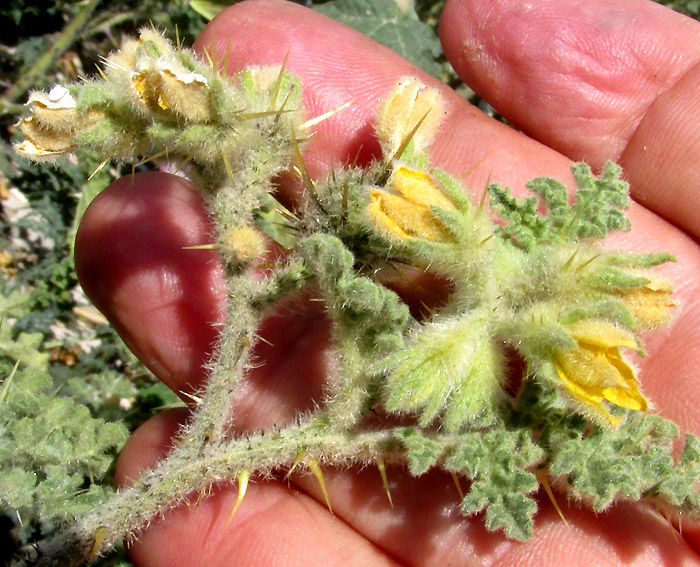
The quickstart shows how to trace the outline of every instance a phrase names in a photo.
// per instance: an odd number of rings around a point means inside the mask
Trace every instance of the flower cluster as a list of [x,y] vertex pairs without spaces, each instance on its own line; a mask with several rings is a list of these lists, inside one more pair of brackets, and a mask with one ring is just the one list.
[[[604,252],[588,238],[566,237],[561,219],[578,215],[575,209],[607,192],[609,201],[599,208],[609,207],[614,217],[626,199],[615,179],[592,195],[580,189],[576,205],[566,205],[565,188],[549,183],[541,193],[556,214],[552,220],[540,216],[527,248],[508,236],[521,230],[512,218],[501,239],[485,213],[459,197],[456,182],[444,174],[426,170],[428,144],[440,126],[440,119],[425,120],[438,95],[408,79],[401,82],[380,111],[377,132],[391,173],[385,187],[369,187],[367,208],[371,228],[410,261],[426,265],[451,280],[454,290],[450,300],[432,324],[414,330],[409,348],[385,361],[386,383],[385,406],[389,411],[418,414],[423,427],[436,422],[449,429],[469,427],[496,419],[505,394],[503,344],[521,353],[529,366],[529,377],[555,389],[569,407],[603,424],[619,425],[623,419],[609,406],[635,411],[645,411],[649,404],[640,391],[634,369],[624,358],[619,349],[639,350],[640,340],[635,330],[653,328],[669,319],[671,283],[638,267],[645,259],[632,255],[622,256]],[[578,174],[579,186],[586,189],[591,183],[590,171]],[[670,257],[660,254],[650,265],[667,261]],[[509,201],[513,208],[532,205]]]

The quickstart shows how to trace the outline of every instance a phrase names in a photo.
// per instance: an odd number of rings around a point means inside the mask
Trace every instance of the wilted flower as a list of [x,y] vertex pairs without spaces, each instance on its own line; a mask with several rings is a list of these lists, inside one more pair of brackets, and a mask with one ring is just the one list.
[[195,121],[205,121],[211,117],[212,113],[207,79],[203,75],[188,70],[176,61],[169,61],[160,59],[154,66],[150,60],[147,65],[132,74],[131,79],[133,86],[142,102],[150,108],[173,112],[187,119]]
[[76,102],[67,89],[59,85],[55,85],[48,93],[38,91],[31,94],[26,104],[30,110],[30,115],[20,120],[18,125],[25,137],[24,141],[14,146],[17,151],[32,159],[50,158],[70,152],[74,147],[76,135],[94,123],[99,112],[95,110],[84,113],[78,112]]
[[604,400],[618,406],[632,410],[645,411],[648,406],[647,401],[639,391],[634,371],[621,357],[618,347],[624,347],[636,350],[637,346],[634,337],[631,333],[604,321],[584,320],[568,326],[569,335],[578,343],[576,348],[564,348],[560,347],[555,350],[553,359],[557,373],[570,393],[580,401],[600,412],[614,425],[620,421],[605,408]]
[[78,117],[77,104],[68,89],[60,85],[54,85],[47,93],[40,91],[31,92],[26,104],[30,108],[33,118],[39,122],[60,130],[70,130],[75,128]]

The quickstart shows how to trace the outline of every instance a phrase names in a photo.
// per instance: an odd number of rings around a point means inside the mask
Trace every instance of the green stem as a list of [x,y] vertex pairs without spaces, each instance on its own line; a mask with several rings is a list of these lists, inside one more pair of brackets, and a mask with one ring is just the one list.
[[151,522],[179,504],[186,503],[193,494],[206,493],[210,487],[223,480],[234,479],[239,471],[246,470],[263,477],[277,469],[291,467],[301,454],[327,465],[366,464],[374,462],[380,454],[386,462],[402,459],[402,451],[391,429],[350,434],[342,430],[329,430],[326,419],[317,418],[281,430],[234,438],[217,447],[211,447],[212,454],[192,459],[178,447],[165,460],[143,475],[137,483],[120,491],[102,506],[86,515],[72,528],[61,533],[43,546],[37,565],[43,567],[58,565],[69,567],[83,564],[91,555],[104,553],[119,540],[134,534]]

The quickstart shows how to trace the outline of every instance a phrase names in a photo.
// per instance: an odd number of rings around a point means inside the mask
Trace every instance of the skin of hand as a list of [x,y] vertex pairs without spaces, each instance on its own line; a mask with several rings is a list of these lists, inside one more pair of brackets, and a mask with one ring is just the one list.
[[[656,412],[677,422],[682,430],[700,434],[700,117],[700,24],[653,3],[640,0],[557,1],[448,0],[439,30],[446,55],[462,78],[523,133],[488,118],[441,84],[449,114],[432,147],[432,161],[459,177],[478,196],[489,180],[506,184],[522,195],[526,179],[546,175],[570,181],[569,160],[585,160],[596,169],[608,159],[620,162],[631,185],[633,231],[609,237],[610,245],[631,251],[671,251],[679,260],[660,269],[677,287],[678,312],[671,325],[648,336],[647,357],[636,360],[644,392],[653,401]],[[221,486],[196,505],[178,507],[144,531],[129,545],[133,560],[140,567],[290,565],[305,566],[537,566],[700,565],[700,529],[686,521],[680,533],[646,505],[620,504],[599,515],[558,495],[568,528],[543,494],[532,541],[519,543],[485,530],[482,517],[465,518],[458,511],[458,496],[450,477],[434,471],[415,479],[396,466],[388,469],[394,508],[389,507],[377,469],[324,471],[335,515],[328,513],[314,477],[254,481],[232,521],[226,522],[236,499],[236,485]],[[164,383],[177,392],[192,391],[206,378],[202,366],[213,349],[224,298],[221,267],[214,251],[182,249],[212,241],[202,199],[183,179],[154,171],[116,181],[88,209],[77,237],[76,262],[83,287],[132,349]],[[267,0],[237,3],[208,24],[195,48],[226,59],[230,73],[250,64],[280,64],[288,53],[287,68],[301,78],[309,115],[318,115],[352,100],[351,107],[319,125],[303,156],[311,176],[321,177],[336,165],[378,154],[371,127],[381,100],[401,76],[415,75],[429,85],[437,82],[394,53],[356,32],[296,4]],[[256,353],[258,362],[238,400],[236,427],[243,430],[282,424],[320,399],[330,361],[328,324],[318,303],[294,300],[281,307],[259,331],[271,344],[261,343]],[[172,436],[188,413],[185,408],[163,412],[139,427],[118,459],[117,483],[125,485],[169,450]],[[279,191],[293,205],[300,188],[290,180]]]

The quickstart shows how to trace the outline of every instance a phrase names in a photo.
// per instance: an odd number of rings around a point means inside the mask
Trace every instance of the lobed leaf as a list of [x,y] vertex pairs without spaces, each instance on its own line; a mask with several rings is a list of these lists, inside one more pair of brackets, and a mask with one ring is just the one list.
[[544,453],[540,447],[533,442],[527,430],[509,430],[502,425],[493,427],[487,431],[471,431],[460,435],[458,447],[445,463],[446,469],[466,475],[472,482],[470,490],[463,500],[461,506],[463,512],[468,514],[486,511],[486,526],[491,530],[503,529],[508,536],[523,541],[530,538],[537,504],[530,494],[538,489],[539,483],[531,469],[542,460]]

